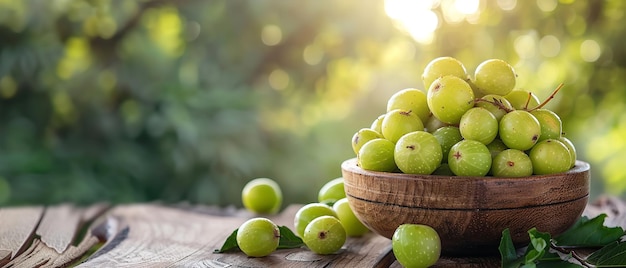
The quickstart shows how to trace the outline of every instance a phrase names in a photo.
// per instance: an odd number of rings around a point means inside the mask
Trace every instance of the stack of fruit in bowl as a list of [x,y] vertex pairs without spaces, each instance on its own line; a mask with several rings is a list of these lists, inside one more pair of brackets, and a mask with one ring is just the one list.
[[516,89],[516,74],[512,66],[503,60],[495,59],[486,60],[477,67],[474,76],[470,78],[462,62],[450,57],[441,57],[433,60],[427,65],[422,76],[427,92],[412,88],[400,90],[388,100],[386,113],[376,118],[370,127],[361,129],[353,136],[352,147],[357,156],[359,166],[366,170],[415,174],[433,174],[469,176],[523,177],[533,175],[561,173],[573,167],[576,161],[576,151],[571,141],[563,135],[561,120],[557,114],[544,107],[560,89],[561,84],[542,104],[532,92]]
[[[374,232],[393,240],[400,227],[406,224],[414,224],[432,227],[440,237],[442,251],[451,254],[494,253],[497,249],[503,230],[509,229],[515,244],[522,245],[529,242],[528,230],[532,228],[556,235],[568,229],[580,216],[588,200],[590,171],[589,164],[576,160],[576,150],[570,140],[564,136],[561,119],[556,113],[545,108],[547,103],[561,90],[561,84],[542,102],[531,92],[515,88],[517,76],[512,66],[503,60],[495,59],[486,60],[477,66],[474,74],[470,76],[461,62],[451,57],[433,59],[425,68],[422,77],[426,91],[412,88],[400,90],[391,96],[387,103],[387,111],[374,120],[370,127],[361,129],[354,134],[351,143],[357,158],[343,161],[342,169],[348,201],[358,219]],[[413,238],[411,244],[415,247],[421,243]],[[532,215],[552,215],[547,218],[539,218]]]

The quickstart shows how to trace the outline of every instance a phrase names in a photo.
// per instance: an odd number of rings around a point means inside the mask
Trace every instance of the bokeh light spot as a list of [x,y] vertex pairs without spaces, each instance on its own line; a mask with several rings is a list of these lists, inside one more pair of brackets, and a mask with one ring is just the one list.
[[541,54],[545,57],[554,57],[558,55],[560,51],[561,47],[560,42],[558,38],[552,35],[547,35],[542,38],[541,39],[539,43],[539,47]]
[[515,9],[515,8],[517,4],[517,0],[498,0],[497,3],[499,7],[503,10],[508,11]]
[[75,111],[74,105],[70,97],[67,92],[63,91],[58,91],[54,93],[51,99],[54,111],[59,117],[67,122],[74,121]]
[[10,76],[5,76],[0,79],[0,96],[3,98],[7,99],[13,97],[17,91],[17,84],[14,79]]
[[514,46],[515,50],[520,57],[521,58],[526,59],[534,57],[536,53],[536,45],[535,38],[531,35],[533,34],[525,34],[527,35],[522,35],[516,38],[514,42]]
[[185,44],[182,39],[183,28],[183,22],[177,9],[172,7],[164,7],[164,8],[148,11],[145,15],[146,25],[149,31],[150,39],[167,55],[174,58],[179,56],[184,52]]
[[315,44],[311,44],[307,46],[306,46],[303,51],[303,58],[306,63],[310,65],[315,65],[319,63],[320,63],[323,58],[324,54],[323,50],[317,45]]
[[551,12],[556,9],[558,3],[557,0],[537,0],[537,5],[541,11],[542,10],[544,12]]
[[583,41],[580,47],[580,54],[582,59],[587,62],[594,62],[599,58],[601,54],[601,50],[600,46],[595,40],[589,39],[584,41]]
[[90,52],[90,47],[88,41],[84,38],[73,37],[67,40],[65,47],[65,54],[63,58],[58,63],[56,71],[58,76],[63,79],[69,79],[74,75],[84,71],[88,68],[91,62]]
[[271,87],[276,90],[282,90],[286,88],[289,84],[290,79],[289,76],[284,70],[280,69],[274,69],[270,74],[268,78],[268,81]]
[[263,43],[268,46],[274,46],[280,43],[282,39],[282,30],[276,25],[272,24],[268,24],[263,27],[261,37]]
[[454,24],[462,22],[465,18],[465,14],[461,13],[456,7],[454,3],[455,2],[447,1],[442,3],[442,10],[444,18],[445,21],[450,24]]

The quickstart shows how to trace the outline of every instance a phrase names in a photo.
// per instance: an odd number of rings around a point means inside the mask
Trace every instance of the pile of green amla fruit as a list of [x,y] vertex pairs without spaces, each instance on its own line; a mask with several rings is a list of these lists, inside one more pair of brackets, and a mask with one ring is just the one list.
[[560,89],[562,84],[558,86],[546,100],[540,103],[536,95],[529,91],[515,89],[517,76],[513,67],[501,59],[490,59],[483,62],[477,67],[473,76],[468,75],[464,66],[459,60],[451,57],[440,57],[431,61],[424,70],[422,78],[428,92],[413,88],[400,90],[390,97],[387,104],[387,112],[374,120],[371,127],[361,129],[353,136],[352,145],[361,168],[374,171],[467,176],[525,177],[535,174],[550,174],[566,172],[576,164],[576,151],[571,141],[564,136],[560,116],[544,107]]

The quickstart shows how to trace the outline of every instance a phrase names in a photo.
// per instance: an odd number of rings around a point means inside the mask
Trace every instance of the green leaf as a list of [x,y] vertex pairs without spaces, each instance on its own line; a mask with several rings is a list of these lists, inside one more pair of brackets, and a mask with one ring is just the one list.
[[540,259],[544,252],[533,249],[529,249],[524,256],[524,263],[525,265],[530,264],[534,264],[535,260]]
[[604,226],[604,220],[607,215],[605,214],[601,214],[591,219],[584,216],[579,219],[572,227],[557,237],[555,239],[557,245],[561,246],[584,247],[600,247],[608,244],[614,241],[616,241],[625,234],[623,229],[620,227],[608,227]]
[[304,243],[301,238],[294,234],[288,227],[284,226],[279,226],[280,233],[281,235],[279,243],[278,249],[284,249],[297,248],[301,247],[305,244]]
[[571,258],[571,253],[562,257],[558,254],[554,252],[547,251],[539,260],[536,266],[538,268],[579,268],[579,265],[568,262],[567,260]]
[[541,258],[546,253],[549,248],[550,241],[551,237],[549,233],[543,233],[536,230],[536,228],[531,228],[528,232],[531,242],[528,247],[524,257],[525,261],[524,264],[529,264],[533,263]]
[[[294,234],[295,233],[285,226],[278,226],[281,235],[277,249],[285,249],[298,248],[303,246],[304,244],[301,238]],[[223,253],[231,251],[240,251],[237,242],[237,233],[238,229],[235,229],[227,238],[224,243],[220,249],[215,249],[213,253]]]
[[616,241],[603,247],[589,256],[586,261],[599,267],[622,267],[626,266],[626,242],[618,242]]
[[232,250],[233,251],[237,250],[238,251],[239,249],[236,238],[237,236],[238,229],[235,229],[227,238],[224,243],[220,249],[216,249],[215,248],[214,253],[222,253],[227,252]]
[[539,251],[543,252],[546,248],[547,244],[546,240],[540,237],[533,237],[531,234],[531,245],[538,251]]
[[580,268],[580,265],[574,264],[563,260],[559,260],[557,261],[543,261],[539,262],[536,266],[538,268]]
[[592,219],[583,216],[568,230],[553,240],[549,233],[542,233],[533,228],[528,231],[530,238],[530,242],[523,256],[517,256],[510,234],[509,229],[504,230],[499,248],[502,259],[502,267],[538,268],[547,267],[567,268],[580,266],[566,261],[572,256],[568,255],[561,256],[549,250],[552,241],[559,247],[596,247],[605,246],[591,255],[585,261],[598,267],[626,267],[626,242],[617,242],[625,233],[621,227],[608,227],[604,226],[604,220],[607,214],[602,214]]
[[566,260],[570,258],[571,258],[571,253],[567,255],[566,254],[566,259],[562,259],[562,257],[558,254],[557,253],[548,251],[540,258],[540,261],[557,261]]
[[516,251],[514,244],[510,235],[510,231],[507,227],[507,229],[503,230],[500,244],[498,248],[501,256],[501,267],[506,268],[517,268],[523,263],[522,258],[518,257]]

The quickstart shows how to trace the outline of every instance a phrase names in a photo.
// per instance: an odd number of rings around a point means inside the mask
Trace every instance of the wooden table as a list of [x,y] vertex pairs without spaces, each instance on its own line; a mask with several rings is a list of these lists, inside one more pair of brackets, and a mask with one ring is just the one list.
[[[37,206],[0,208],[0,267],[233,267],[401,267],[392,254],[390,240],[372,233],[360,238],[350,238],[339,252],[329,255],[317,255],[304,248],[279,250],[264,258],[249,258],[240,252],[217,254],[212,251],[221,247],[226,238],[247,219],[254,216],[240,209],[194,206],[181,204],[169,205],[152,203],[111,206],[104,204],[97,204],[87,207],[78,207],[67,204],[44,207]],[[625,205],[620,199],[609,197],[601,197],[592,204],[588,205],[585,214],[589,216],[608,213],[606,225],[626,227]],[[443,256],[434,267],[500,267],[499,256],[485,257],[453,257]],[[269,217],[279,225],[284,225],[293,230],[293,218],[300,205],[290,205],[282,213]]]

